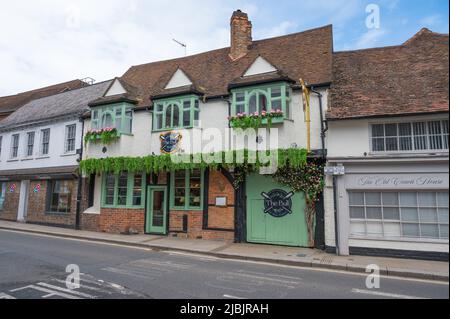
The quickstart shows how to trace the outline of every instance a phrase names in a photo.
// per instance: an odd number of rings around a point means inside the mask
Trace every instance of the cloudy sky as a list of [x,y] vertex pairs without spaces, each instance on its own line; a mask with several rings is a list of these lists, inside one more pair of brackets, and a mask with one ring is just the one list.
[[[449,25],[448,0],[251,0],[36,0],[1,0],[0,19],[0,96],[11,94],[77,78],[91,77],[99,81],[122,75],[130,66],[158,60],[184,56],[184,49],[173,42],[173,38],[188,44],[188,54],[229,46],[229,19],[233,10],[240,8],[249,14],[254,26],[254,40],[296,32],[333,23],[335,50],[348,50],[402,43],[423,27],[427,27],[437,32],[448,33]],[[367,16],[366,9],[369,4],[376,4],[380,9],[380,23],[378,28],[368,29],[366,25]]]

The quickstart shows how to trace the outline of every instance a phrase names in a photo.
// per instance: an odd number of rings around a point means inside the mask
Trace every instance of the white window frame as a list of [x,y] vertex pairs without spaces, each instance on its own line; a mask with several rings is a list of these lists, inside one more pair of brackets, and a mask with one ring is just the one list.
[[[430,118],[426,119],[418,119],[406,121],[393,121],[373,122],[369,122],[369,140],[370,154],[378,155],[387,154],[397,154],[406,153],[411,154],[447,153],[449,152],[449,147],[445,148],[445,136],[448,135],[448,131],[444,133],[444,122],[450,120],[447,118]],[[383,125],[384,131],[386,125],[397,125],[397,135],[391,138],[397,138],[397,150],[387,150],[386,139],[391,137],[385,135],[379,137],[380,139],[384,139],[384,151],[378,151],[374,150],[374,145],[373,141],[378,137],[373,137],[373,126],[377,125]],[[430,140],[430,136],[434,136],[429,131],[429,122],[437,122],[440,121],[441,131],[440,135],[442,140],[443,149],[433,149],[429,148]],[[413,125],[416,123],[425,123],[426,130],[426,134],[423,135],[426,139],[427,148],[422,150],[418,149],[415,149],[414,132]],[[400,150],[400,140],[399,127],[402,124],[410,124],[411,128],[411,135],[406,137],[410,137],[411,139],[412,150]]]
[[[350,228],[349,229],[349,236],[351,239],[378,240],[391,240],[409,242],[421,242],[444,243],[448,243],[450,239],[441,237],[441,226],[449,225],[449,222],[441,222],[439,218],[439,209],[448,209],[448,207],[440,206],[437,197],[439,193],[448,193],[448,190],[434,190],[430,191],[424,190],[401,190],[397,191],[381,190],[374,191],[368,190],[359,190],[348,190],[348,208]],[[400,202],[400,193],[416,193],[416,196],[418,197],[420,193],[434,193],[436,196],[436,206],[419,206],[420,200],[417,198],[417,207],[409,206],[402,206]],[[431,222],[421,221],[419,210],[420,208],[429,209],[436,209],[437,218],[437,222]],[[438,225],[439,238],[423,237],[421,234],[421,227],[424,225]],[[402,209],[409,209],[412,208],[417,208],[418,220],[416,221],[402,221]],[[419,237],[409,236],[411,237],[403,236],[403,224],[409,224],[418,225],[419,229]],[[370,236],[367,227],[367,223],[380,223],[382,227],[382,236]],[[385,236],[385,224],[397,224],[400,228],[400,236]],[[385,193],[397,194],[398,198],[398,206],[392,205],[384,205],[383,200],[383,194],[387,194]],[[384,219],[384,210],[387,208],[398,208],[399,212],[399,220]],[[380,205],[367,205],[366,194],[369,193],[379,193],[381,197],[381,201]],[[381,207],[381,219],[367,219],[367,209],[372,207]],[[364,193],[364,203],[360,205],[352,205],[350,201],[350,193]],[[352,233],[351,227],[352,223],[364,223],[365,231],[365,235],[359,235]],[[364,219],[356,218],[352,218],[351,213],[351,207],[363,207],[365,217]]]
[[[14,134],[12,135],[11,136],[10,155],[10,159],[13,160],[18,159],[19,155],[20,145],[20,134]],[[17,138],[17,145],[15,145],[16,143],[16,136]],[[14,152],[16,152],[15,156],[14,153]]]
[[[72,154],[76,152],[76,149],[77,125],[76,123],[72,123],[65,126],[65,130],[64,149],[64,154]],[[69,136],[70,130],[72,127],[73,129],[73,137],[71,137]],[[69,149],[70,142],[72,141],[73,139],[73,149]]]
[[3,140],[3,136],[0,136],[0,162],[1,160],[2,154]]
[[[31,158],[33,157],[35,148],[34,147],[35,145],[36,135],[35,131],[31,131],[26,133],[26,141],[24,155],[25,153],[25,158]],[[34,143],[30,144],[30,136],[33,135],[32,142]],[[29,154],[29,149],[31,146],[31,154]]]
[[[49,156],[50,152],[50,147],[51,133],[51,129],[49,128],[42,128],[40,132],[40,150],[39,152],[40,156],[44,157]],[[49,144],[48,145],[47,153],[44,153],[44,134],[47,130],[48,132],[48,142],[45,144]]]

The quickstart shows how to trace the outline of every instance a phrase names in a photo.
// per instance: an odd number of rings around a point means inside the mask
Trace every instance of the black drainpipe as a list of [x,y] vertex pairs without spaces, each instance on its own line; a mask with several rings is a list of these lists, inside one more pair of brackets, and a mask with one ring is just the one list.
[[[76,215],[76,219],[75,228],[78,230],[80,230],[81,205],[82,195],[82,173],[79,169],[78,176],[77,199]],[[82,125],[82,131],[81,129],[82,134],[81,143],[81,149],[77,152],[79,153],[79,157],[78,162],[80,162],[83,158],[83,153],[84,143],[83,139],[84,131],[84,121],[83,117],[80,117],[80,121]]]
[[337,204],[338,206],[338,201],[337,196],[338,198],[337,183],[337,176],[333,176],[333,190],[334,204],[335,232],[335,237],[336,255],[340,256],[339,255],[339,236],[338,232],[339,228],[338,223],[338,209]]
[[323,109],[323,95],[319,92],[315,90],[314,91],[314,87],[311,87],[311,92],[315,93],[318,96],[319,100],[320,111],[321,129],[321,133],[322,153],[322,158],[326,160],[327,155],[325,143],[326,132],[328,131],[328,126],[324,118]]

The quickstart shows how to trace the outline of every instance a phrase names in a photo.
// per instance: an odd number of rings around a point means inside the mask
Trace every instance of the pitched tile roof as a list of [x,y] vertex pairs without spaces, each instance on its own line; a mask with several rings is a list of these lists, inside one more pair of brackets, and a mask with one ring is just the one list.
[[42,88],[13,95],[10,96],[0,97],[0,113],[11,113],[15,111],[32,100],[60,93],[64,91],[69,90],[76,89],[81,87],[86,86],[86,83],[80,80],[75,80],[66,82]]
[[58,94],[31,101],[22,107],[0,123],[0,130],[6,130],[27,124],[36,123],[68,116],[82,115],[89,108],[88,105],[89,102],[103,96],[110,85],[112,81],[107,81],[88,86]]
[[330,105],[327,118],[331,120],[383,116],[389,116],[413,114],[443,112],[448,112],[449,104],[449,34],[439,34],[423,28],[419,33],[402,45],[396,46],[355,51],[335,53],[333,61],[333,80],[330,92]]
[[230,51],[229,47],[182,58],[151,63],[132,67],[122,76],[122,80],[140,89],[143,100],[142,104],[151,105],[150,96],[163,95],[167,92],[164,88],[178,68],[182,69],[192,80],[197,90],[205,92],[206,97],[229,95],[229,84],[240,78],[256,59],[260,55],[267,59],[280,71],[296,81],[303,77],[310,84],[322,84],[331,82],[332,62],[332,25],[293,34],[253,42],[247,55],[233,62],[229,56]]

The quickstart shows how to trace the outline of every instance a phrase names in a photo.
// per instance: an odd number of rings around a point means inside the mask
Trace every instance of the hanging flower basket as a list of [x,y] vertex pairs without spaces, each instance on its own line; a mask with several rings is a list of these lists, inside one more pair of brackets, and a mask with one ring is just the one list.
[[92,143],[96,143],[100,142],[104,144],[109,144],[115,141],[120,138],[120,134],[116,128],[105,128],[103,129],[93,130],[89,130],[86,134],[84,138],[85,144]]
[[232,128],[237,129],[243,129],[243,130],[251,128],[256,129],[261,128],[265,126],[269,128],[271,127],[272,123],[278,123],[283,121],[284,117],[284,112],[279,109],[277,110],[271,110],[270,112],[264,111],[260,113],[258,112],[253,113],[249,114],[244,113],[240,113],[235,116],[229,117],[230,124]]

